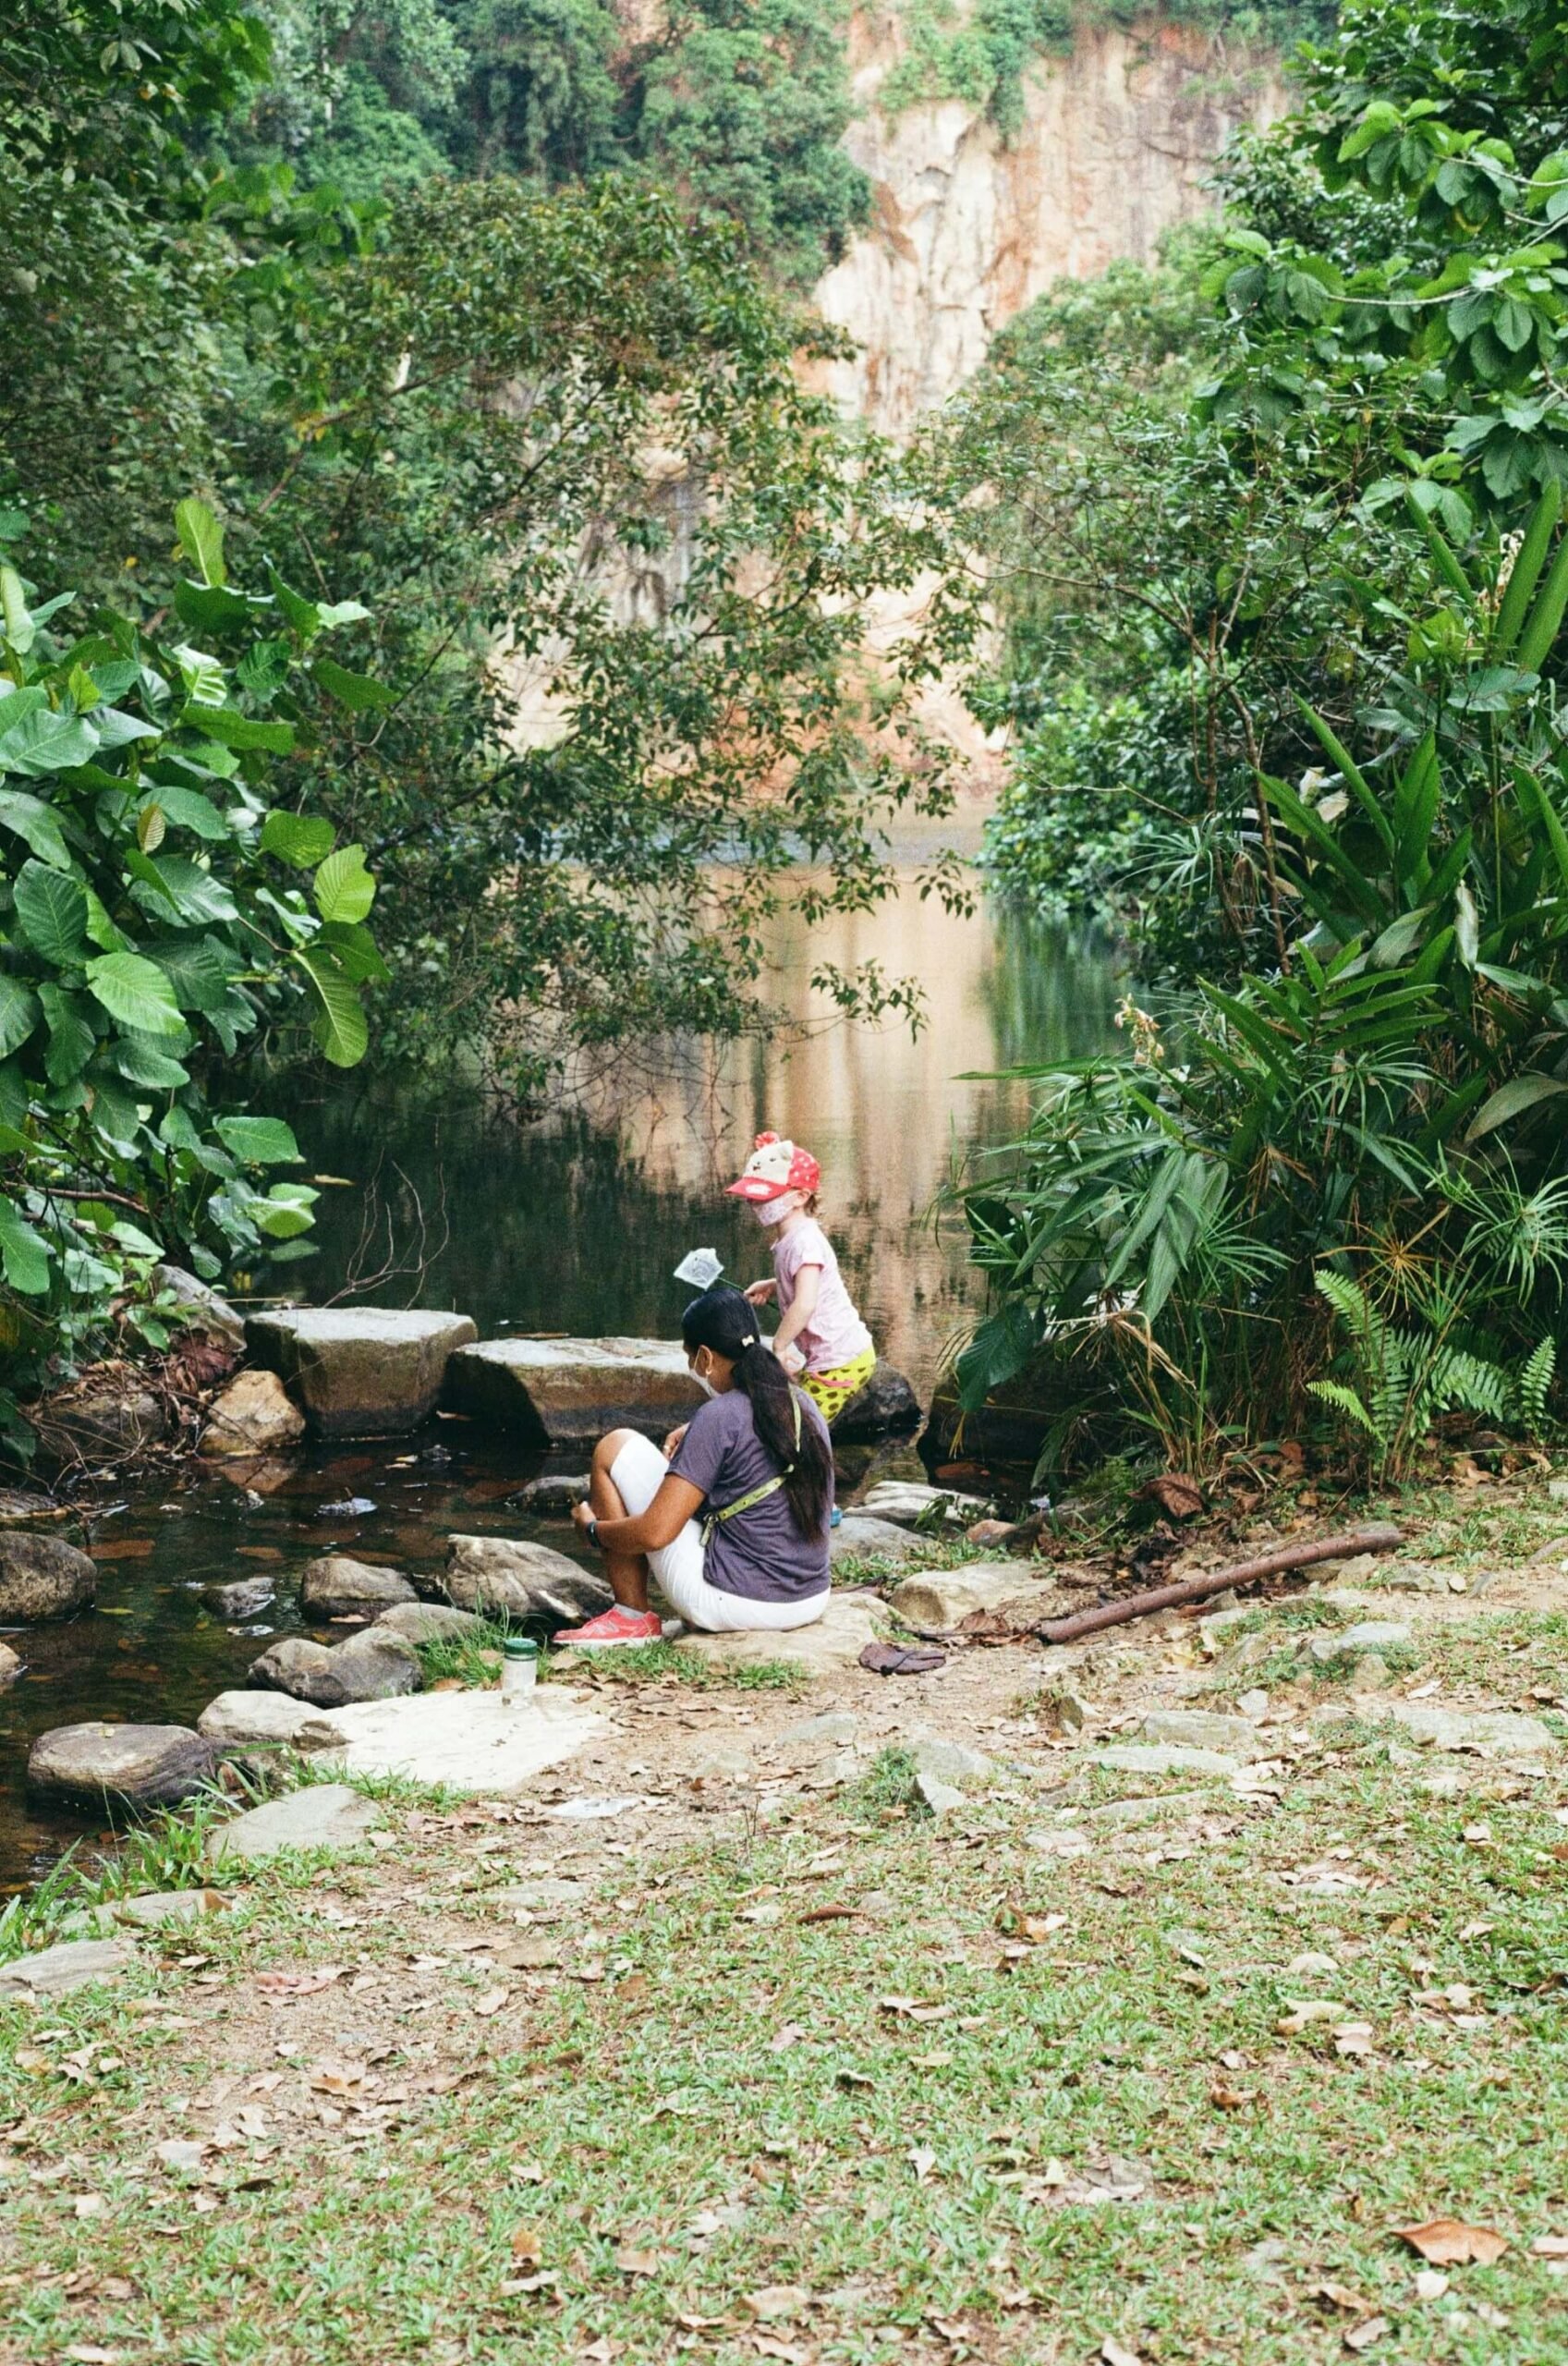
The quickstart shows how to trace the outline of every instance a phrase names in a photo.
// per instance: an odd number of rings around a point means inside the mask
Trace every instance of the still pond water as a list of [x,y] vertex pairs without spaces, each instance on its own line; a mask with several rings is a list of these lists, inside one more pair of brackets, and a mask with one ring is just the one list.
[[[732,1279],[755,1279],[769,1263],[755,1218],[722,1192],[764,1125],[807,1142],[823,1165],[823,1212],[850,1286],[882,1350],[927,1396],[945,1343],[978,1303],[959,1229],[928,1213],[953,1165],[976,1147],[1010,1139],[1028,1103],[1017,1083],[961,1081],[965,1072],[1088,1053],[1110,1041],[1116,986],[1109,961],[992,910],[954,918],[909,890],[877,912],[782,948],[770,991],[801,1032],[715,1054],[687,1044],[585,1084],[571,1113],[524,1126],[461,1078],[436,1091],[381,1079],[287,1104],[310,1168],[359,1186],[323,1188],[316,1259],[298,1268],[299,1297],[319,1300],[393,1262],[402,1268],[363,1295],[371,1303],[451,1307],[471,1314],[481,1333],[673,1334],[687,1293],[672,1270],[693,1247],[713,1245]],[[28,1745],[39,1731],[94,1715],[192,1723],[214,1692],[241,1681],[267,1637],[300,1628],[292,1587],[302,1564],[333,1548],[423,1571],[440,1568],[451,1532],[541,1533],[564,1547],[570,1532],[522,1520],[509,1498],[544,1466],[451,1422],[405,1443],[308,1453],[260,1499],[211,1474],[141,1494],[93,1522],[88,1541],[101,1570],[97,1606],[79,1620],[10,1638],[28,1665],[0,1701],[0,1888],[25,1880],[73,1828],[27,1800],[22,1778]],[[824,957],[845,967],[869,959],[923,982],[930,1014],[926,1030],[845,1028],[811,995],[809,973]],[[261,1574],[276,1578],[277,1601],[245,1628],[230,1628],[203,1609],[202,1586]]]

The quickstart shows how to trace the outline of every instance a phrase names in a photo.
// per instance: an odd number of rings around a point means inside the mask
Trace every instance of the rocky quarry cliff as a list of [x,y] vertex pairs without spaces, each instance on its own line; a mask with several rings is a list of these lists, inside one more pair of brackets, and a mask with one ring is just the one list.
[[1068,55],[1037,58],[1026,80],[1023,125],[1007,137],[978,108],[951,98],[884,113],[879,95],[905,50],[904,20],[896,0],[855,14],[849,53],[858,112],[845,142],[872,183],[872,222],[814,291],[820,311],[857,342],[857,356],[827,368],[820,380],[848,411],[897,437],[974,373],[996,334],[1060,275],[1092,276],[1118,258],[1150,260],[1164,230],[1208,209],[1208,173],[1227,138],[1241,125],[1270,121],[1286,104],[1278,60],[1270,52],[1225,43],[1201,29],[1153,17],[1136,28],[1083,28]]

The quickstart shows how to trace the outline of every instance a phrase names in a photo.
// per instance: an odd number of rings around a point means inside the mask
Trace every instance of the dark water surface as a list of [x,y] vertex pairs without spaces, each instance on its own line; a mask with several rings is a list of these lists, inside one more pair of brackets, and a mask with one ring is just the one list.
[[[691,1248],[711,1244],[741,1282],[769,1270],[764,1236],[744,1206],[722,1195],[763,1125],[807,1142],[824,1165],[823,1216],[879,1347],[928,1393],[946,1341],[978,1304],[960,1231],[927,1213],[957,1158],[1011,1136],[1027,1106],[1018,1084],[960,1082],[963,1072],[1088,1053],[1111,1041],[1115,986],[1108,961],[987,911],[962,921],[908,893],[871,915],[781,948],[772,994],[804,1033],[713,1053],[687,1043],[577,1081],[574,1104],[544,1123],[523,1125],[466,1077],[413,1084],[383,1078],[283,1099],[311,1171],[355,1186],[323,1185],[316,1258],[293,1269],[298,1299],[317,1301],[394,1263],[367,1302],[454,1307],[473,1315],[483,1336],[506,1331],[674,1334],[687,1293],[671,1270]],[[187,1723],[245,1671],[271,1635],[300,1629],[293,1589],[302,1564],[330,1548],[433,1572],[453,1532],[537,1533],[564,1549],[570,1531],[524,1522],[508,1498],[545,1464],[439,1420],[410,1441],[308,1454],[258,1501],[211,1470],[146,1491],[93,1525],[87,1541],[101,1567],[98,1604],[83,1618],[8,1637],[27,1672],[0,1701],[0,1885],[22,1881],[74,1828],[25,1798],[26,1748],[41,1730],[96,1715]],[[931,1017],[927,1030],[845,1028],[811,994],[809,972],[823,958],[846,966],[868,959],[924,982]],[[201,1606],[202,1585],[261,1574],[276,1576],[276,1604],[244,1628],[229,1629]],[[354,1497],[371,1499],[375,1511],[350,1518],[321,1509]]]

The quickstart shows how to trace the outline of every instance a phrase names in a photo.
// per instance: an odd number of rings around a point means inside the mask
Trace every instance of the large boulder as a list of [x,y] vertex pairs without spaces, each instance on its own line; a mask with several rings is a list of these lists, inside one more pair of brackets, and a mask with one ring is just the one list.
[[201,1598],[206,1609],[225,1621],[238,1621],[253,1617],[273,1601],[275,1584],[269,1575],[258,1576],[209,1585],[202,1589]]
[[220,1294],[201,1279],[176,1266],[162,1263],[154,1268],[152,1278],[154,1288],[174,1298],[191,1331],[202,1333],[237,1348],[244,1347],[244,1320]]
[[928,1541],[890,1521],[852,1509],[845,1511],[839,1525],[830,1532],[830,1562],[836,1567],[839,1563],[851,1558],[877,1558],[901,1561],[912,1557],[930,1556]]
[[581,1706],[581,1696],[565,1687],[549,1686],[532,1695],[524,1713],[504,1701],[498,1689],[432,1692],[418,1698],[359,1705],[334,1712],[331,1720],[343,1746],[325,1751],[318,1763],[334,1772],[363,1776],[402,1775],[425,1784],[490,1798],[509,1796],[527,1785],[545,1769],[572,1758],[603,1730],[604,1721]]
[[40,1464],[56,1470],[133,1460],[167,1433],[167,1416],[159,1399],[134,1379],[93,1374],[28,1411],[37,1440]]
[[831,1426],[834,1444],[867,1441],[918,1430],[922,1416],[920,1404],[907,1377],[880,1360],[869,1381],[835,1418]]
[[18,1655],[7,1646],[0,1643],[0,1689],[4,1689],[18,1679],[21,1672],[23,1664]]
[[258,1457],[292,1448],[301,1441],[305,1433],[305,1419],[291,1400],[280,1378],[271,1370],[249,1370],[237,1374],[214,1400],[201,1443],[201,1453],[213,1457]]
[[38,1738],[28,1759],[28,1786],[37,1793],[79,1806],[100,1808],[106,1799],[139,1805],[171,1805],[182,1800],[212,1779],[216,1759],[212,1742],[196,1732],[181,1726],[89,1722],[54,1729]]
[[704,1401],[679,1342],[612,1335],[604,1338],[512,1339],[487,1341],[454,1353],[447,1372],[445,1402],[534,1446],[590,1445],[612,1428],[629,1427],[659,1442]]
[[0,1527],[25,1525],[36,1520],[56,1520],[67,1516],[68,1507],[55,1503],[51,1497],[34,1491],[0,1487]]
[[416,1591],[407,1579],[395,1569],[364,1563],[344,1555],[327,1555],[309,1563],[302,1574],[299,1594],[301,1611],[312,1620],[360,1615],[374,1620],[389,1608],[417,1602]]
[[313,1430],[326,1436],[400,1436],[417,1427],[434,1409],[453,1352],[477,1338],[476,1325],[466,1316],[437,1311],[362,1309],[280,1310],[252,1317],[247,1324],[248,1345],[256,1360],[280,1375],[303,1409]]
[[319,1707],[334,1708],[346,1703],[379,1700],[419,1691],[423,1678],[415,1645],[397,1633],[377,1624],[333,1649],[302,1638],[286,1638],[258,1658],[248,1672],[250,1684],[273,1689]]
[[96,1567],[89,1555],[57,1538],[18,1531],[0,1531],[0,1624],[14,1625],[67,1616],[93,1602],[96,1587]]
[[871,1486],[854,1507],[855,1513],[912,1529],[922,1528],[934,1532],[945,1530],[963,1530],[984,1513],[987,1507],[983,1499],[930,1484],[895,1479],[881,1481]]
[[456,1535],[451,1539],[444,1589],[454,1606],[478,1614],[519,1622],[548,1619],[572,1625],[610,1606],[614,1596],[602,1577],[548,1547],[537,1543],[484,1536]]

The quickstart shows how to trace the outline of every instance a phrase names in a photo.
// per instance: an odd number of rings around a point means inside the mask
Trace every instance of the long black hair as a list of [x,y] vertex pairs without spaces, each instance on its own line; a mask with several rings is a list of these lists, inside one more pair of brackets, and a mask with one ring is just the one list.
[[738,1289],[719,1284],[687,1304],[682,1318],[683,1345],[688,1357],[703,1346],[732,1363],[735,1384],[750,1402],[755,1430],[765,1450],[784,1473],[784,1491],[796,1529],[809,1538],[826,1531],[833,1499],[833,1465],[831,1446],[820,1421],[796,1401],[787,1374],[771,1349],[762,1344],[756,1312]]

